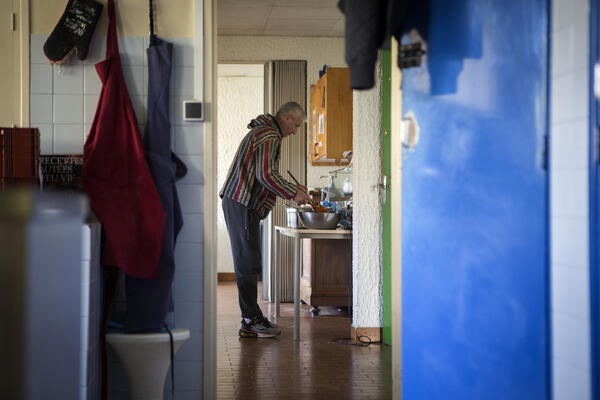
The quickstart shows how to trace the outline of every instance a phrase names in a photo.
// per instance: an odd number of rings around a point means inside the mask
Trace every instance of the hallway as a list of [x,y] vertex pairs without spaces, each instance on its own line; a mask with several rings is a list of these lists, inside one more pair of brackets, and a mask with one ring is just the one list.
[[[351,318],[331,307],[322,307],[319,316],[313,318],[308,306],[302,306],[300,342],[293,342],[293,303],[281,303],[281,316],[277,322],[283,332],[277,339],[239,339],[238,332],[240,321],[235,282],[219,282],[218,292],[217,361],[217,392],[220,399],[390,399],[392,395],[391,366],[391,347],[379,343],[364,347],[346,345],[330,342],[335,338],[349,337]],[[274,312],[273,304],[264,301],[261,305],[263,313],[271,319]]]

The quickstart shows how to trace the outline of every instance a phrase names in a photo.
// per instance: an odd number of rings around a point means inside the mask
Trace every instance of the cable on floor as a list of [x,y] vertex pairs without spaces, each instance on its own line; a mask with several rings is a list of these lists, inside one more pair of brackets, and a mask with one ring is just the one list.
[[373,344],[371,338],[365,335],[359,335],[356,340],[356,342],[351,338],[335,338],[330,340],[330,342],[337,343],[337,344],[357,346],[362,347],[366,347],[372,344]]

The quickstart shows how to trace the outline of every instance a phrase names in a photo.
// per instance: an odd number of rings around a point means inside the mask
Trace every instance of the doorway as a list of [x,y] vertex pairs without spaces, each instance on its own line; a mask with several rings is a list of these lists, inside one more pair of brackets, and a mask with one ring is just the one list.
[[[346,339],[351,327],[351,316],[342,308],[322,306],[318,316],[313,317],[308,306],[301,307],[301,341],[292,340],[293,320],[293,307],[291,303],[281,303],[281,315],[276,321],[283,333],[277,339],[246,339],[237,337],[241,319],[237,301],[237,292],[234,277],[228,236],[221,215],[218,224],[223,233],[219,233],[218,264],[220,281],[217,286],[217,369],[216,374],[217,398],[291,398],[296,396],[311,398],[391,398],[391,369],[383,367],[389,364],[389,349],[380,345],[364,346],[348,346],[353,341]],[[258,75],[263,64],[219,64],[218,83],[218,158],[219,162],[217,191],[224,179],[241,138],[247,131],[244,127],[253,115],[235,122],[233,126],[225,120],[232,111],[240,115],[242,107],[235,105],[241,102],[250,102],[249,91],[241,88],[252,86],[243,82],[248,80],[246,70],[256,68],[254,75]],[[271,113],[288,100],[296,100],[302,104],[307,100],[299,100],[306,94],[306,63],[299,61],[275,61],[269,64],[273,69],[273,105],[265,107]],[[282,142],[280,171],[302,169],[295,176],[305,176],[305,127],[298,134]],[[259,304],[264,314],[273,320],[273,304],[259,298]],[[285,225],[285,216],[272,213],[272,225]],[[267,264],[263,269],[263,281],[258,291],[270,281]],[[292,64],[296,64],[296,78],[289,76]],[[263,299],[268,300],[270,289],[263,292]],[[269,94],[263,97],[269,105]],[[256,91],[260,85],[256,84],[252,90]],[[272,86],[263,80],[263,86]],[[268,221],[265,230],[270,229]]]
[[[246,127],[250,121],[258,115],[264,113],[264,89],[265,85],[264,76],[264,63],[257,64],[235,63],[219,63],[217,70],[218,110],[218,127],[217,139],[218,147],[217,164],[217,190],[219,191],[225,180],[230,165],[236,153],[238,145],[247,132]],[[216,255],[219,281],[234,281],[234,270],[229,239],[225,224],[220,198],[217,204],[217,239],[219,244]]]
[[[295,29],[299,26],[298,15],[293,16],[293,26],[286,24],[282,34],[265,37],[236,35],[257,35],[246,28],[249,23],[250,15],[244,19],[244,26],[239,25],[239,17],[234,24],[235,12],[221,12],[223,8],[219,9],[219,33],[224,36],[219,36],[219,61],[244,60],[248,61],[272,59],[285,60],[307,60],[307,83],[313,83],[317,80],[324,65],[335,67],[344,67],[344,42],[340,35],[330,39],[325,37],[324,31],[318,32],[317,25],[322,25],[323,29],[331,29],[335,24],[323,21],[327,14],[340,13],[335,3],[331,2],[306,2],[298,1],[298,7],[291,7],[293,2],[286,2],[286,7],[276,7],[273,12],[269,11],[265,15],[277,15],[277,25],[263,22],[257,29],[262,35],[270,28],[274,29],[284,25],[282,12],[302,9],[302,16],[309,16],[311,12],[317,13],[318,18],[310,17],[311,29],[302,34],[298,33],[295,37],[288,37],[291,29]],[[309,186],[316,187],[321,186],[323,182],[320,177],[336,167],[308,167],[306,173]],[[244,8],[245,13],[257,14],[263,10]],[[231,21],[230,32],[223,32],[222,27]],[[355,385],[360,379],[359,375],[351,384]],[[367,374],[369,369],[358,368]],[[344,331],[344,336],[349,336],[348,329]],[[340,25],[343,30],[343,20],[339,19]],[[356,356],[356,362],[360,363],[361,358]],[[297,347],[302,348],[304,343],[300,342]],[[243,7],[248,7],[249,3],[245,3]],[[315,39],[308,36],[320,36]],[[280,166],[280,170],[285,172],[284,168]],[[374,324],[369,324],[365,326],[377,326]],[[339,346],[343,348],[354,348],[345,346]],[[300,356],[306,353],[295,353]],[[390,371],[386,369],[387,377]]]

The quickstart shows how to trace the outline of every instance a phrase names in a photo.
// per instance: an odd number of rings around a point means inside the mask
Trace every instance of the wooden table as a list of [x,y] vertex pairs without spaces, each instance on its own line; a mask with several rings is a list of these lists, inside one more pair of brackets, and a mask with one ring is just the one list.
[[274,280],[274,290],[275,314],[278,318],[280,314],[280,301],[279,297],[280,283],[280,239],[281,235],[287,236],[294,239],[294,260],[293,264],[294,286],[294,340],[299,340],[299,329],[300,321],[299,317],[300,301],[300,267],[301,239],[305,238],[314,239],[351,239],[352,235],[352,230],[325,230],[303,229],[275,226],[275,257]]

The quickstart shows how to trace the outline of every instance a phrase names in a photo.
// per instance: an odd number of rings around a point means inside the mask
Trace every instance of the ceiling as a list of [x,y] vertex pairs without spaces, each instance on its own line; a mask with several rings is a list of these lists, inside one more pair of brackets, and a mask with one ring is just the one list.
[[276,36],[311,36],[344,37],[344,17],[337,7],[338,0],[218,0],[218,35],[253,35]]

